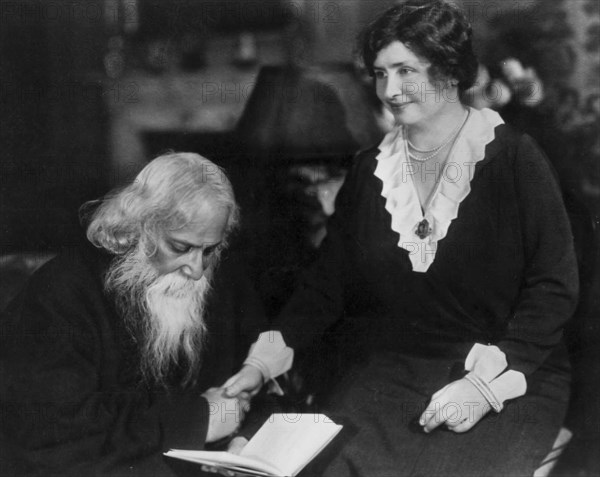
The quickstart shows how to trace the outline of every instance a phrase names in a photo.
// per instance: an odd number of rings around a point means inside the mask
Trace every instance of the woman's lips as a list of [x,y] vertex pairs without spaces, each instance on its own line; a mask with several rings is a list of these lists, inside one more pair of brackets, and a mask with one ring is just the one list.
[[405,109],[408,105],[412,104],[412,102],[398,103],[389,103],[388,101],[388,105],[390,109],[394,112],[395,111],[401,111]]

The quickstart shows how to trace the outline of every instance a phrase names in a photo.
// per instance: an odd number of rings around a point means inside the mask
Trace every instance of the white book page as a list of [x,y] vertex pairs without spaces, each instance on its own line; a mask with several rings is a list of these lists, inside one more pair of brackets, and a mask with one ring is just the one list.
[[294,476],[324,448],[343,427],[336,424],[323,414],[291,414],[273,414],[244,448],[239,456],[259,460],[265,462],[282,472],[286,476]]
[[273,476],[281,476],[281,470],[269,465],[265,463],[263,459],[256,460],[256,459],[233,454],[226,452],[183,450],[173,449],[164,453],[164,455],[195,463],[226,468],[234,470],[251,470],[260,472],[254,472],[258,475]]

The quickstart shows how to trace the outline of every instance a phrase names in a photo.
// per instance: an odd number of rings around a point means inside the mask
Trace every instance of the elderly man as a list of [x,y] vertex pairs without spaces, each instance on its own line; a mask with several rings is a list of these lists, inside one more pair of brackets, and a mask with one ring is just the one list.
[[[174,465],[161,455],[170,448],[197,449],[235,433],[240,425],[246,396],[227,398],[219,386],[237,369],[259,332],[260,308],[230,253],[223,253],[239,216],[230,182],[218,167],[198,154],[178,153],[161,156],[149,163],[129,186],[84,208],[88,222],[86,242],[78,248],[67,250],[39,270],[2,318],[0,381],[2,412],[2,475],[172,475]],[[270,369],[268,356],[261,357],[260,339],[244,367],[260,380],[267,379],[281,371]]]

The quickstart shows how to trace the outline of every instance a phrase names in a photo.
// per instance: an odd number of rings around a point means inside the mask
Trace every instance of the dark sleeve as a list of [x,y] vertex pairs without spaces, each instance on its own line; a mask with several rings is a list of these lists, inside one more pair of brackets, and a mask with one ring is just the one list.
[[14,459],[25,474],[48,475],[171,475],[170,465],[161,452],[171,447],[198,449],[204,445],[208,420],[208,404],[198,393],[171,392],[155,393],[120,383],[130,381],[119,357],[117,343],[122,339],[111,323],[101,289],[83,268],[75,268],[64,272],[59,269],[64,265],[56,261],[40,271],[2,319],[0,384],[3,415],[2,429],[5,440],[11,444]]
[[318,257],[303,274],[295,291],[274,324],[274,329],[281,331],[287,345],[294,349],[302,349],[316,342],[323,334],[325,330],[342,316],[345,306],[345,298],[351,282],[356,280],[357,275],[352,258],[351,245],[354,239],[348,229],[348,225],[355,210],[355,200],[359,178],[359,156],[349,173],[336,199],[336,211],[327,223],[327,234],[319,250]]
[[532,139],[528,136],[523,136],[518,145],[515,166],[515,182],[521,222],[523,245],[525,253],[525,270],[520,294],[505,336],[498,345],[506,354],[511,368],[529,374],[538,368],[561,339],[563,327],[574,311],[577,302],[578,286],[578,275],[572,233],[560,190],[548,161]]
[[[233,374],[238,371],[248,354],[251,344],[257,340],[259,333],[267,329],[266,316],[258,295],[248,275],[245,261],[241,249],[242,245],[235,236],[233,241],[228,249],[224,251],[213,282],[213,292],[210,297],[210,303],[207,315],[208,337],[205,343],[205,353],[199,383],[201,389],[222,385]],[[265,404],[266,396],[258,396],[252,399],[251,411],[245,416],[240,435],[250,438],[269,416],[271,412],[277,412],[276,408]],[[218,447],[224,443],[222,441],[214,445]]]
[[259,334],[268,329],[264,307],[254,286],[249,277],[245,262],[240,253],[234,249],[231,260],[232,266],[227,279],[221,284],[215,282],[215,287],[231,288],[233,283],[235,290],[234,307],[232,319],[237,325],[233,333],[234,340],[240,339],[235,348],[235,357],[234,370],[237,371],[247,356],[250,347],[258,338]]

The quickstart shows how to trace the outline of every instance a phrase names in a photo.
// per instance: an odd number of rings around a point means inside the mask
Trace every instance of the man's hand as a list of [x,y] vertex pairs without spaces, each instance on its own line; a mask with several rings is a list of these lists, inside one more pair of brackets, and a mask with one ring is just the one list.
[[247,393],[242,393],[235,397],[226,397],[223,388],[210,388],[202,394],[208,402],[209,408],[209,421],[206,442],[214,442],[230,435],[237,431],[241,424],[245,413],[249,408],[249,397]]
[[[241,472],[236,472],[226,469],[219,467],[212,466],[203,464],[201,469],[205,472],[215,473],[229,477],[242,477],[251,476],[255,474],[248,474]],[[236,436],[238,437],[233,438],[229,444],[227,451],[233,454],[239,454],[248,442],[247,438],[240,436]]]
[[243,449],[248,442],[248,441],[249,440],[242,436],[237,436],[232,439],[228,446],[227,450],[229,453],[236,454],[240,454]]
[[459,433],[465,432],[472,428],[491,408],[489,404],[479,390],[469,381],[463,378],[449,384],[434,394],[429,404],[420,417],[419,424],[423,427],[425,432],[430,432],[437,427],[443,424],[451,431]]
[[236,397],[240,395],[240,393],[247,392],[251,398],[259,392],[263,384],[263,376],[259,369],[253,366],[248,365],[244,365],[239,372],[231,377],[224,383],[223,387],[225,390],[225,396],[230,397]]
[[203,472],[219,474],[228,477],[254,477],[258,474],[253,473],[251,474],[238,471],[236,472],[220,467],[213,466],[202,464],[201,469]]

